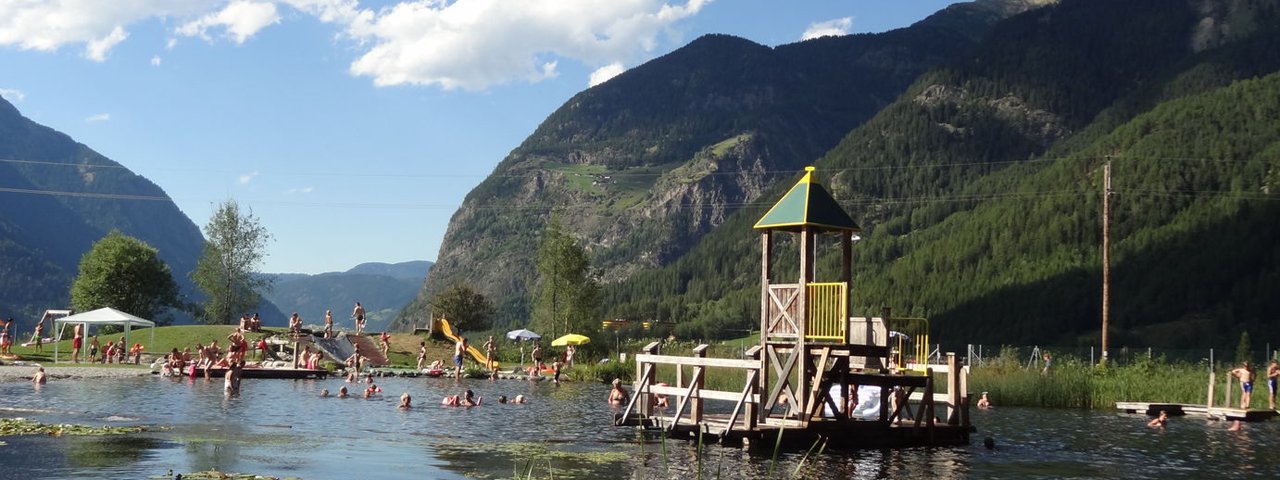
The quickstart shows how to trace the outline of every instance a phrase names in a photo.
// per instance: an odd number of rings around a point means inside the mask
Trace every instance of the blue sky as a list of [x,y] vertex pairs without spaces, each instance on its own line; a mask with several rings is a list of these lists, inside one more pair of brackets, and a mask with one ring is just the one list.
[[761,0],[73,0],[0,0],[0,94],[31,119],[66,133],[159,185],[197,225],[205,224],[217,203],[231,197],[252,210],[274,236],[262,271],[312,273],[344,270],[366,261],[395,262],[435,258],[449,219],[467,194],[553,110],[592,82],[669,52],[706,33],[728,33],[771,46],[799,41],[805,34],[879,32],[908,25],[948,5],[952,0],[765,1]]

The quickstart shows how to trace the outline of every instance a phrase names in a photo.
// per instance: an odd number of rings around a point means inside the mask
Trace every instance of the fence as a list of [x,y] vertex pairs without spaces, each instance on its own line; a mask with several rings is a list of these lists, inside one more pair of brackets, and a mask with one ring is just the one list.
[[[1018,346],[969,344],[966,350],[966,364],[977,368],[1002,356],[1013,356],[1026,368],[1043,368],[1044,354],[1048,353],[1052,359],[1063,358],[1070,358],[1095,364],[1101,360],[1101,350],[1095,346],[1073,347],[1047,346]],[[1124,365],[1143,360],[1162,358],[1166,361],[1206,365],[1213,364],[1217,365],[1235,363],[1236,349],[1179,349],[1122,347],[1108,349],[1108,362]],[[1280,359],[1280,351],[1276,350],[1274,345],[1267,343],[1262,350],[1250,350],[1248,357],[1260,365],[1272,359]]]

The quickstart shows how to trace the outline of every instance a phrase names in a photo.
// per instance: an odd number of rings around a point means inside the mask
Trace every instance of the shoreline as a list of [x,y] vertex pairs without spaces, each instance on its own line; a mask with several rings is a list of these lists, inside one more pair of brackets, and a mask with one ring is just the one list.
[[38,367],[43,366],[50,381],[55,381],[71,379],[104,378],[125,378],[149,376],[153,374],[148,366],[141,366],[137,368],[123,367],[106,367],[78,366],[74,364],[38,365],[19,365],[5,364],[0,367],[0,382],[18,382],[23,381],[30,382]]

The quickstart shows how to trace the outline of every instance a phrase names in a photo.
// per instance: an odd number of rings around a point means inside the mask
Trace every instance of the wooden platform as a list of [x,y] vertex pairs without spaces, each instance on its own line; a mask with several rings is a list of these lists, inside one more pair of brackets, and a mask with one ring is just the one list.
[[1117,402],[1115,407],[1128,413],[1141,413],[1151,416],[1156,416],[1162,409],[1170,416],[1182,416],[1189,415],[1229,420],[1238,420],[1252,422],[1268,420],[1280,414],[1276,410],[1254,409],[1246,409],[1219,407],[1209,407],[1205,405],[1170,403],[1130,402]]
[[[327,377],[329,373],[327,370],[321,369],[257,368],[248,367],[241,370],[241,378],[272,379],[322,379]],[[227,368],[208,368],[210,378],[221,378],[226,374]],[[192,376],[204,376],[204,369],[197,369]]]
[[[778,437],[781,432],[781,444],[783,449],[809,449],[816,442],[825,441],[825,448],[841,450],[879,448],[904,448],[928,446],[968,445],[975,428],[955,425],[936,424],[931,428],[917,428],[914,422],[891,423],[876,421],[847,421],[833,420],[811,421],[803,429],[794,421],[772,419],[750,430],[741,419],[730,429],[727,424],[729,414],[706,414],[700,424],[689,423],[687,418],[680,423],[670,427],[667,433],[670,438],[696,440],[701,429],[704,442],[717,442],[722,444],[771,449],[779,442]],[[670,425],[674,418],[669,415],[656,415],[644,419],[634,416],[621,424],[642,426],[655,429]]]

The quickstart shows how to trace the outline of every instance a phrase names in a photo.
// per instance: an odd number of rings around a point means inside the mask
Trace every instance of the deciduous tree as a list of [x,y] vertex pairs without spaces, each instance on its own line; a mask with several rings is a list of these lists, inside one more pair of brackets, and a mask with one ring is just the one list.
[[202,255],[191,277],[193,281],[208,297],[205,303],[203,320],[209,324],[229,323],[241,313],[254,308],[260,301],[259,289],[270,288],[270,280],[254,274],[265,255],[265,247],[272,237],[251,210],[243,213],[235,200],[229,199],[218,206],[212,218],[204,227],[206,242]]
[[156,249],[142,241],[113,230],[97,242],[82,256],[79,266],[79,272],[72,284],[70,294],[72,307],[78,311],[87,311],[105,307],[110,307],[145,318],[153,319],[162,308],[179,306],[178,289],[168,267],[159,257]]
[[491,301],[482,294],[467,285],[455,285],[436,295],[430,302],[433,316],[447,319],[457,332],[464,328],[471,330],[482,330],[490,328],[490,324],[493,313],[493,307]]

